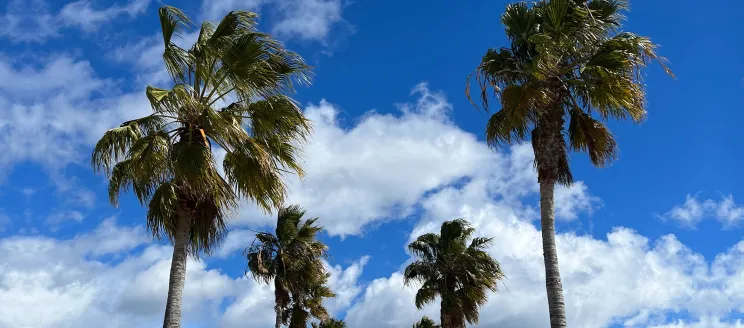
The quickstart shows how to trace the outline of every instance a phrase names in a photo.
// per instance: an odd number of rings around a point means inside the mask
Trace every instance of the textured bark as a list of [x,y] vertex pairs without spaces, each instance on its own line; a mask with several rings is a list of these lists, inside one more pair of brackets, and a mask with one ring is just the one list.
[[280,279],[277,277],[274,278],[275,300],[275,310],[276,314],[275,321],[275,328],[280,328],[282,324],[283,311],[283,307],[281,303],[283,302],[281,295],[282,295],[282,287]]
[[166,305],[163,328],[181,328],[181,323],[182,295],[185,283],[186,275],[186,268],[188,253],[189,226],[188,218],[183,215],[180,216],[174,242],[174,247],[170,271],[168,296]]
[[440,303],[440,319],[441,327],[444,328],[457,328],[452,324],[453,319],[451,315],[451,314],[448,313],[450,310],[447,305],[444,299],[442,299]]
[[564,124],[562,98],[560,94],[552,105],[539,113],[537,125],[532,133],[532,143],[535,156],[535,161],[540,187],[540,202],[543,250],[546,276],[546,286],[549,309],[551,328],[566,328],[567,324],[561,278],[560,277],[555,237],[554,196],[554,187],[557,182],[568,183],[572,181],[568,163],[566,144],[562,133]]
[[[464,317],[462,313],[456,313],[442,297],[440,304],[440,328],[465,328],[465,321]],[[454,285],[450,287],[454,290]],[[451,295],[454,294],[454,291],[449,294]]]
[[280,328],[282,323],[282,317],[281,308],[279,305],[275,305],[276,318],[275,321],[275,328]]
[[555,183],[545,181],[540,183],[540,199],[541,215],[542,235],[544,258],[546,277],[546,285],[549,309],[551,328],[563,328],[567,327],[565,308],[562,285],[559,269],[557,251],[555,239],[554,198],[553,193]]

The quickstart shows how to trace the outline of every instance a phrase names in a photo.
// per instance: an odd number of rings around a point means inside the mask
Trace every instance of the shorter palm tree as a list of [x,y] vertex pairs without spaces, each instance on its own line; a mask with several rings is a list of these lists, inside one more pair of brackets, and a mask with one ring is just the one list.
[[322,321],[318,324],[316,323],[312,323],[312,327],[315,328],[347,328],[347,327],[346,323],[342,320],[332,319],[327,319],[329,320]]
[[479,308],[487,302],[487,291],[497,292],[497,282],[504,277],[499,264],[485,250],[491,242],[492,238],[477,237],[472,239],[468,247],[467,242],[476,230],[464,219],[443,222],[440,234],[428,233],[420,236],[408,246],[410,253],[419,258],[405,268],[404,279],[407,286],[414,282],[421,283],[414,300],[418,309],[435,300],[437,296],[441,297],[440,320],[442,328],[464,328],[466,322],[477,325]]
[[267,283],[274,282],[275,294],[276,328],[287,325],[291,328],[305,328],[311,316],[325,321],[330,317],[322,303],[324,298],[336,296],[327,285],[328,273],[322,260],[327,257],[327,246],[315,238],[322,227],[314,225],[317,219],[309,219],[301,223],[305,211],[298,206],[289,206],[279,210],[275,235],[270,233],[257,233],[253,245],[246,250],[248,268],[254,279]]
[[421,320],[413,325],[413,328],[441,328],[441,326],[436,324],[433,320],[426,316],[424,316]]

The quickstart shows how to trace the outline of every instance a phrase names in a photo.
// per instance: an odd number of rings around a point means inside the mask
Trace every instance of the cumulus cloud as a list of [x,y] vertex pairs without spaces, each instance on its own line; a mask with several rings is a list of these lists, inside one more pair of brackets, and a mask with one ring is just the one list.
[[724,228],[731,228],[739,225],[741,220],[744,219],[744,207],[737,205],[734,200],[732,195],[728,195],[716,200],[711,198],[703,199],[698,198],[697,195],[687,195],[684,203],[676,205],[670,210],[662,215],[661,218],[675,221],[688,228],[693,228],[702,220],[708,218],[718,220]]
[[[701,323],[691,323],[692,327],[703,327],[735,311],[742,311],[740,275],[744,270],[744,242],[740,243],[708,264],[703,257],[683,245],[671,234],[652,241],[627,228],[618,227],[603,239],[569,233],[558,233],[557,242],[569,325],[577,327],[607,327],[617,323],[630,327],[644,327],[665,322],[667,313],[686,311]],[[495,242],[489,251],[501,264],[508,278],[504,280],[499,292],[490,296],[490,302],[481,310],[480,327],[545,327],[549,323],[544,284],[544,271],[540,232],[530,221],[520,217],[518,208],[488,188],[489,182],[475,179],[464,186],[446,188],[429,196],[423,201],[424,215],[411,234],[411,239],[423,233],[437,231],[443,221],[459,217],[467,218],[476,228],[479,235],[493,237]],[[395,272],[389,277],[375,280],[366,288],[363,298],[348,310],[347,320],[353,327],[397,327],[410,325],[424,315],[436,317],[437,303],[418,312],[414,305],[415,290],[403,287],[402,272]]]
[[[7,109],[0,112],[0,151],[5,155],[0,158],[0,168],[7,173],[16,163],[27,161],[38,163],[50,171],[57,171],[72,163],[87,163],[88,148],[108,129],[127,119],[146,114],[150,109],[146,98],[141,94],[116,94],[111,90],[116,84],[111,80],[98,77],[89,62],[76,60],[72,57],[61,55],[47,62],[40,68],[33,67],[29,64],[17,65],[11,62],[0,60],[0,73],[5,77],[0,84],[0,107]],[[57,187],[68,185],[69,177],[57,175],[60,180]],[[91,195],[81,195],[80,202],[90,204]]]
[[[534,156],[530,145],[514,146],[509,153],[495,153],[474,135],[457,127],[448,117],[453,108],[444,94],[430,90],[424,82],[414,87],[411,94],[414,98],[411,102],[400,104],[393,113],[384,115],[371,110],[348,128],[339,114],[342,110],[325,100],[317,104],[310,104],[303,111],[313,121],[314,131],[309,142],[304,148],[304,168],[307,174],[303,181],[291,176],[286,180],[290,193],[287,203],[301,205],[326,228],[331,235],[352,235],[362,233],[364,227],[389,220],[405,218],[413,213],[426,193],[466,180],[489,177],[494,179],[478,179],[477,182],[519,208],[521,214],[536,219],[536,204],[523,204],[518,201],[520,197],[534,194],[539,190],[532,164]],[[556,193],[556,213],[559,219],[571,220],[576,218],[578,213],[590,210],[597,205],[599,199],[590,195],[587,187],[580,181],[570,187],[558,187]],[[245,203],[237,224],[273,225],[275,220],[271,215],[263,215],[253,204]],[[224,156],[224,152],[217,152],[218,159]]]
[[[287,37],[296,37],[305,40],[325,40],[331,32],[332,28],[337,25],[345,22],[342,17],[343,3],[339,0],[278,0],[278,7],[282,17],[280,21],[274,25],[272,30],[279,35]],[[349,28],[347,24],[345,28]]]
[[225,0],[203,1],[201,13],[206,20],[218,21],[232,10],[246,10],[258,12],[268,11],[272,21],[272,32],[283,38],[293,38],[310,41],[317,41],[324,43],[335,29],[350,31],[352,27],[342,17],[344,6],[341,0],[251,0],[247,1]]
[[101,8],[88,0],[81,0],[64,5],[57,18],[67,26],[75,26],[87,32],[91,32],[98,28],[102,23],[111,21],[120,18],[117,16],[126,16],[133,18],[143,13],[149,6],[151,0],[138,0],[132,1],[124,5],[114,5],[105,8]]
[[18,0],[9,0],[5,12],[0,17],[0,26],[4,26],[0,33],[0,37],[4,37],[14,42],[26,42],[41,43],[50,38],[61,36],[60,30],[69,27],[75,27],[87,32],[93,32],[104,23],[114,21],[122,16],[133,18],[143,13],[148,7],[151,0],[137,0],[124,4],[115,4],[109,7],[104,7],[88,0],[81,0],[66,4],[58,13],[51,12],[46,0],[32,0],[28,1]]
[[[142,226],[130,227],[118,225],[114,219],[106,219],[96,230],[65,240],[42,237],[26,237],[18,236],[0,239],[0,249],[5,254],[0,260],[0,327],[37,328],[78,327],[100,327],[101,322],[105,322],[107,327],[152,327],[160,322],[165,305],[172,248],[151,243]],[[269,327],[273,320],[273,293],[271,285],[264,285],[244,277],[234,278],[208,266],[208,262],[188,260],[183,309],[185,325],[233,328],[244,327],[247,322],[258,327]],[[362,258],[346,268],[331,267],[331,284],[340,296],[334,309],[346,306],[362,288],[355,284],[367,259]],[[222,303],[228,307],[223,311]]]

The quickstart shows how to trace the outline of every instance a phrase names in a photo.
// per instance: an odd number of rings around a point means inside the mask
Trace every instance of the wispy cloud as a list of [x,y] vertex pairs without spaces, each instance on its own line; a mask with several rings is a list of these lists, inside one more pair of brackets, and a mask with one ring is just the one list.
[[304,40],[326,40],[330,33],[333,27],[345,22],[342,17],[343,5],[340,0],[279,0],[277,5],[281,14],[281,18],[279,22],[275,24],[272,30],[279,35],[290,38],[298,38]]
[[65,5],[61,10],[58,17],[61,23],[66,26],[75,26],[87,32],[93,31],[105,22],[109,22],[121,16],[133,18],[144,12],[150,4],[151,0],[138,0],[132,1],[124,5],[114,5],[110,7],[103,8],[99,8],[90,1],[86,0],[81,0]]
[[249,10],[259,12],[267,10],[272,21],[271,31],[278,36],[287,39],[298,39],[306,41],[315,41],[326,45],[331,34],[336,28],[345,32],[353,32],[353,27],[343,19],[342,15],[345,5],[341,0],[250,0],[246,1],[228,0],[208,0],[203,2],[202,9],[202,15],[205,19],[215,21],[220,19],[231,10]]
[[15,42],[40,43],[50,38],[60,36],[60,31],[65,28],[78,28],[86,32],[92,32],[96,30],[104,23],[114,21],[122,16],[133,18],[143,13],[149,5],[152,0],[137,0],[124,4],[115,4],[109,7],[104,7],[88,0],[81,0],[67,4],[57,13],[50,12],[48,4],[43,0],[9,0],[5,13],[0,16],[0,26],[4,26],[0,31],[0,36]]
[[682,225],[689,228],[694,228],[698,223],[707,218],[718,220],[722,224],[724,228],[730,228],[738,225],[744,218],[744,206],[740,206],[736,204],[732,195],[723,196],[721,199],[716,200],[709,198],[705,199],[701,199],[694,195],[688,194],[684,203],[676,205],[670,210],[660,216],[661,218],[676,221]]

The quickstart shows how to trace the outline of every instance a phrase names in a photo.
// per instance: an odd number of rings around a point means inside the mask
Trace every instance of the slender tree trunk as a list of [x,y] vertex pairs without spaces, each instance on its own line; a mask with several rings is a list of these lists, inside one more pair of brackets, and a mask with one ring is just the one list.
[[169,287],[163,326],[165,328],[181,328],[181,317],[182,297],[186,276],[186,268],[188,253],[188,248],[189,231],[190,225],[188,219],[185,215],[180,215],[176,233],[174,240],[174,246],[169,279]]
[[279,277],[274,277],[274,301],[275,303],[274,308],[274,312],[276,312],[276,319],[274,322],[274,328],[281,328],[282,324],[282,314],[283,310],[282,305],[279,303],[282,302],[280,295],[282,286],[280,280],[279,282]]
[[555,183],[550,181],[544,181],[540,183],[540,203],[543,247],[546,278],[546,285],[549,309],[551,328],[563,328],[567,327],[562,284],[559,269],[557,251],[555,239],[554,197],[554,187]]
[[543,248],[546,277],[546,286],[549,309],[551,328],[566,328],[567,324],[561,279],[560,277],[555,237],[554,196],[554,187],[557,182],[569,184],[572,180],[569,167],[566,142],[562,133],[565,121],[563,117],[564,113],[563,104],[564,95],[559,93],[551,104],[539,112],[536,126],[532,133],[532,142],[540,187],[540,202]]
[[465,321],[464,316],[460,313],[453,313],[452,309],[444,299],[443,297],[440,303],[440,328],[465,328]]
[[447,312],[448,310],[443,297],[440,303],[440,324],[442,328],[451,328],[450,325],[450,320],[448,315]]

